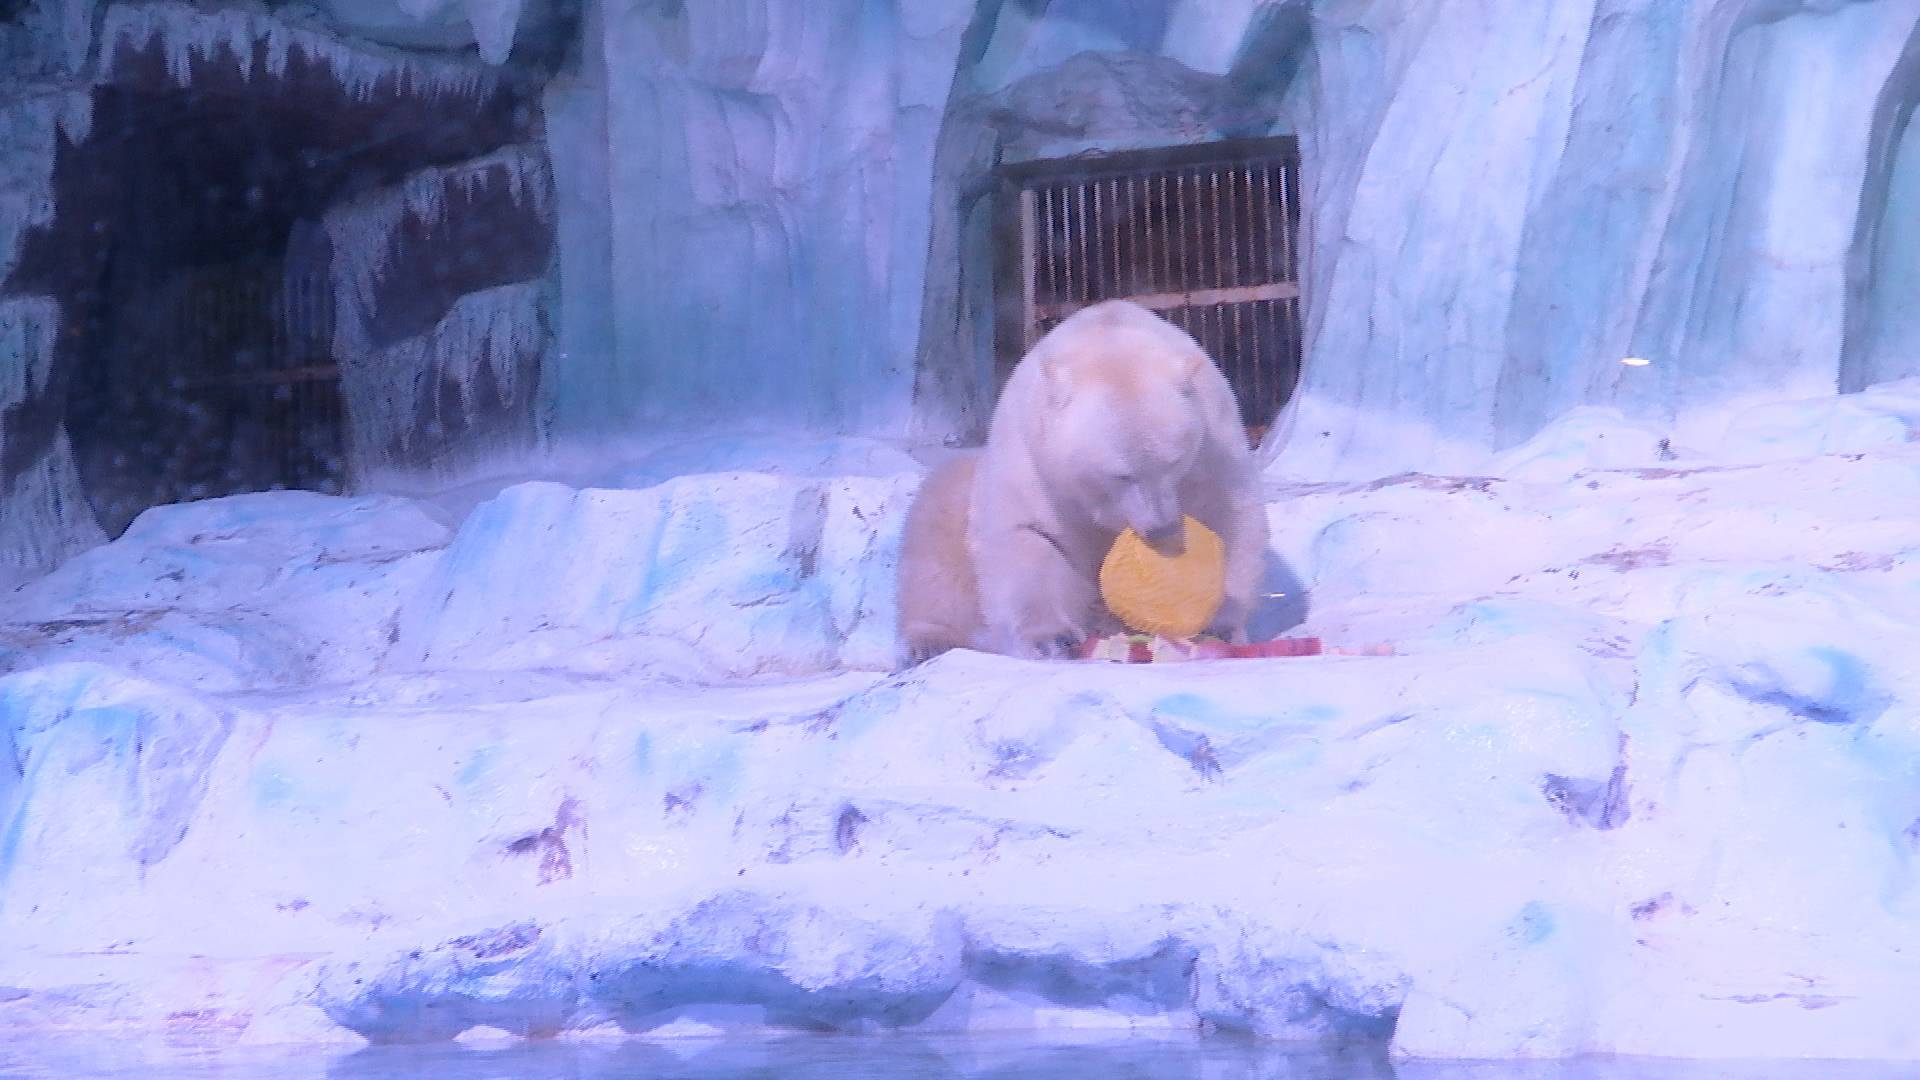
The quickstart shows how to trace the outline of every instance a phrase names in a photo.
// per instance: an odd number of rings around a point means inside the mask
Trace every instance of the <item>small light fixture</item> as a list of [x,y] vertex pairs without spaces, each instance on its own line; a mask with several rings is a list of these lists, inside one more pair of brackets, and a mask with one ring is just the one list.
[[1623,365],[1633,367],[1642,367],[1649,366],[1651,361],[1642,357],[1626,357],[1620,361]]

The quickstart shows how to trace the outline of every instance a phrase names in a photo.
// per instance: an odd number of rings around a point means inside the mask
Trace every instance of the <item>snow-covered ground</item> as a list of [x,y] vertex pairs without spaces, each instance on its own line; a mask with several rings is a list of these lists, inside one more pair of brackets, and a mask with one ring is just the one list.
[[762,468],[767,446],[638,463],[586,489],[544,480],[429,499],[260,494],[150,511],[125,535],[0,600],[0,1030],[99,1029],[186,1043],[438,1039],[489,1028],[513,1033],[1106,1027],[1243,1030],[1280,1038],[1389,1037],[1401,1057],[1516,1057],[1598,1052],[1704,1057],[1807,1056],[1920,1059],[1911,1005],[1920,990],[1920,386],[1903,384],[1847,398],[1752,409],[1695,444],[1582,411],[1472,477],[1405,475],[1349,484],[1273,479],[1274,594],[1264,625],[1396,654],[1126,666],[1027,663],[961,652],[901,670],[892,637],[893,550],[918,467],[885,448],[831,447],[789,469]]

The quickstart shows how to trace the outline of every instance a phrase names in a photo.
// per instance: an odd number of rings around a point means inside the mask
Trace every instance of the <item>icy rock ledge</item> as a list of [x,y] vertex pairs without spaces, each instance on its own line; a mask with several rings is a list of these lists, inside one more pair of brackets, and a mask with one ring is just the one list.
[[394,497],[331,498],[300,491],[244,495],[148,510],[119,541],[90,551],[8,596],[0,615],[0,672],[66,659],[101,659],[140,674],[218,692],[350,683],[383,671],[552,669],[579,675],[631,676],[642,670],[697,680],[894,666],[893,555],[914,476],[823,478],[735,473],[683,476],[643,490],[577,489],[546,481],[515,485],[475,508],[452,532],[420,503]]
[[[966,653],[891,671],[891,553],[912,477],[689,476],[643,491],[514,486],[450,529],[407,500],[253,495],[164,510],[8,599],[17,637],[0,684],[0,941],[0,1015],[0,1030],[113,1029],[190,1042],[447,1039],[480,1028],[516,1033],[1105,1027],[1242,1030],[1276,1038],[1389,1038],[1402,1056],[1492,1058],[1580,1053],[1917,1058],[1920,775],[1920,541],[1905,510],[1920,496],[1920,446],[1894,444],[1767,465],[1586,471],[1560,483],[1416,476],[1281,490],[1272,509],[1276,548],[1313,598],[1307,630],[1340,642],[1394,641],[1401,654],[1140,667],[1030,664]],[[184,627],[280,651],[220,653]]]
[[519,484],[479,507],[465,521],[420,597],[399,625],[397,659],[424,667],[555,668],[608,671],[626,670],[643,654],[682,653],[698,668],[731,676],[814,673],[844,667],[886,669],[898,656],[893,615],[894,548],[915,477],[808,479],[733,472],[682,477],[642,491],[576,489],[553,483]]

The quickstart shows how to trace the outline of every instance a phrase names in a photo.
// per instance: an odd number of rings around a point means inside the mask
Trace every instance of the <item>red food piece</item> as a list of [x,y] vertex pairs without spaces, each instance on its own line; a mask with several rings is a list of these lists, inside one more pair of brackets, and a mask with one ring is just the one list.
[[[1318,656],[1326,651],[1318,637],[1279,638],[1270,641],[1236,645],[1208,636],[1188,642],[1160,641],[1160,661],[1241,658],[1272,658]],[[1078,652],[1080,658],[1129,663],[1156,663],[1156,640],[1138,635],[1115,635],[1110,637],[1087,639]]]
[[1231,656],[1242,658],[1264,658],[1317,656],[1323,653],[1322,643],[1318,637],[1299,637],[1295,638],[1277,638],[1266,642],[1250,643],[1245,645],[1229,646]]
[[1228,642],[1213,638],[1205,638],[1194,641],[1188,653],[1188,659],[1214,659],[1231,658],[1245,654],[1240,651],[1249,646],[1236,646]]

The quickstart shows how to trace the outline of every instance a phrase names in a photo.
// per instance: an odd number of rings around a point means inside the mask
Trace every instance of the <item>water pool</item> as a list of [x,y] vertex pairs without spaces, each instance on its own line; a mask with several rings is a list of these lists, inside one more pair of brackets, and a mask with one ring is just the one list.
[[636,1040],[324,1049],[164,1050],[115,1045],[111,1040],[15,1042],[0,1046],[0,1075],[17,1080],[88,1077],[166,1080],[393,1080],[423,1076],[451,1080],[734,1080],[1043,1080],[1048,1077],[1099,1080],[1892,1080],[1920,1075],[1920,1067],[1897,1063],[1787,1062],[1689,1062],[1648,1059],[1588,1059],[1566,1062],[1502,1063],[1390,1063],[1381,1047],[1334,1049],[1277,1046],[1220,1038],[1118,1037],[1023,1037],[797,1036],[744,1039]]

